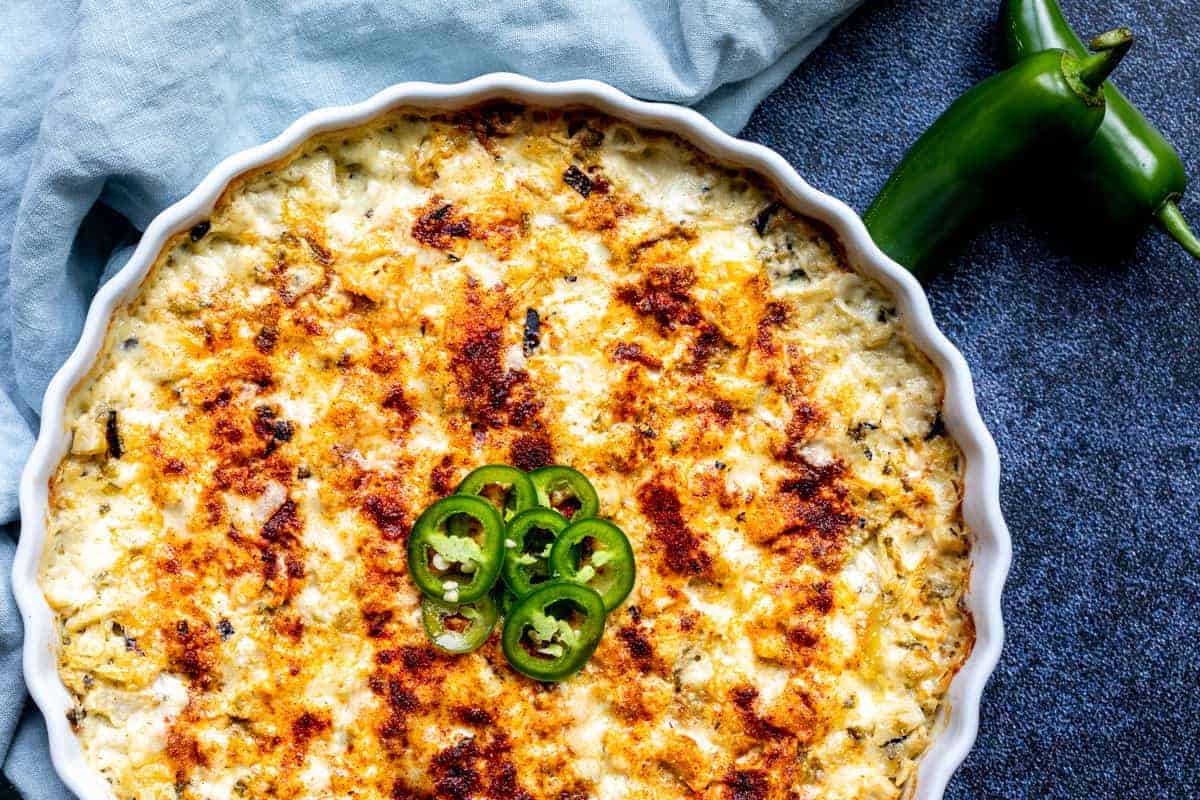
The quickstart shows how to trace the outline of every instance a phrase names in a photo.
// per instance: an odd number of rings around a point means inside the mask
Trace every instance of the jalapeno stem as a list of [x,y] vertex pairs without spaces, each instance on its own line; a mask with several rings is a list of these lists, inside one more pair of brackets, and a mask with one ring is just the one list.
[[1157,211],[1156,216],[1162,228],[1196,258],[1200,259],[1200,239],[1189,227],[1178,206],[1172,201],[1168,201]]
[[1098,52],[1082,57],[1079,62],[1078,78],[1085,86],[1094,91],[1098,90],[1131,48],[1134,37],[1129,28],[1117,28],[1098,35],[1090,42],[1090,48]]

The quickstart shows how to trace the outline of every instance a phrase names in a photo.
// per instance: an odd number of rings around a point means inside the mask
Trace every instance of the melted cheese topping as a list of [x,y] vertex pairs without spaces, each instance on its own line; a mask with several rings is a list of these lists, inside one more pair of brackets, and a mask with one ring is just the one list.
[[[909,788],[950,680],[970,650],[974,629],[960,602],[969,575],[968,536],[960,516],[962,456],[941,426],[942,379],[902,331],[882,288],[847,268],[824,228],[785,209],[756,176],[714,163],[681,141],[598,116],[492,106],[453,116],[399,111],[369,126],[319,137],[287,160],[238,180],[205,223],[166,248],[135,299],[115,314],[102,356],[69,402],[74,444],[55,474],[41,584],[59,622],[61,675],[78,703],[70,714],[88,759],[121,798],[559,798],[895,798]],[[604,510],[628,533],[637,554],[638,583],[583,673],[559,685],[539,685],[510,670],[494,637],[471,656],[449,657],[430,649],[405,563],[404,543],[414,517],[476,465],[570,463],[594,479]]]

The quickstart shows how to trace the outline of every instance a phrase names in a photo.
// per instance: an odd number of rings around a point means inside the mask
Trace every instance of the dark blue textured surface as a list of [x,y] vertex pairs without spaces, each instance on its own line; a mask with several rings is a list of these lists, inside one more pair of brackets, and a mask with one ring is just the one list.
[[[1008,636],[1002,660],[984,696],[979,742],[951,784],[949,798],[1179,798],[1200,796],[1200,421],[1200,266],[1154,229],[1128,242],[1088,244],[1102,224],[1067,230],[1052,210],[1062,189],[1049,179],[1038,190],[1045,201],[1040,209],[1002,208],[968,240],[928,290],[937,320],[972,365],[982,412],[1002,451],[1002,505],[1014,539],[1015,559],[1003,602]],[[815,186],[864,209],[904,150],[955,96],[999,67],[994,3],[947,0],[872,1],[836,32],[758,111],[743,135],[778,150]],[[1200,7],[1195,0],[1065,0],[1063,8],[1082,33],[1128,23],[1140,36],[1117,81],[1180,149],[1195,181],[1183,211],[1200,225]]]

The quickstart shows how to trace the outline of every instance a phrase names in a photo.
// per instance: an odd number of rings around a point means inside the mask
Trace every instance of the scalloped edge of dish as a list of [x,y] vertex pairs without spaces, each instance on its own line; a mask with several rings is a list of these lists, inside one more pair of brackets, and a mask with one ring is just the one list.
[[998,660],[1004,638],[1000,595],[1011,563],[1011,542],[999,504],[999,455],[977,409],[971,375],[963,357],[938,329],[919,281],[875,247],[858,215],[842,202],[813,188],[776,152],[726,134],[699,113],[685,107],[637,100],[600,81],[580,80],[548,83],[509,73],[494,73],[456,84],[398,83],[359,103],[316,110],[301,117],[271,141],[226,157],[192,192],[159,214],[148,226],[129,262],[101,287],[92,301],[78,345],[48,386],[43,402],[40,434],[22,475],[20,490],[21,532],[11,580],[25,629],[23,664],[28,690],[45,716],[53,765],[66,785],[82,800],[113,800],[108,783],[85,763],[81,747],[65,716],[73,703],[58,674],[53,617],[37,580],[45,540],[49,481],[70,442],[63,418],[68,394],[89,371],[102,346],[114,309],[135,294],[167,240],[205,218],[229,185],[241,174],[283,158],[316,134],[361,124],[401,106],[452,109],[501,98],[541,106],[587,106],[645,127],[673,132],[717,159],[755,171],[767,178],[792,208],[828,224],[843,244],[849,263],[893,292],[906,332],[942,373],[945,389],[943,418],[966,458],[962,515],[973,533],[971,582],[964,603],[975,619],[976,639],[972,652],[951,683],[932,745],[920,759],[916,781],[905,794],[915,800],[940,800],[951,776],[967,755],[976,738],[982,692]]

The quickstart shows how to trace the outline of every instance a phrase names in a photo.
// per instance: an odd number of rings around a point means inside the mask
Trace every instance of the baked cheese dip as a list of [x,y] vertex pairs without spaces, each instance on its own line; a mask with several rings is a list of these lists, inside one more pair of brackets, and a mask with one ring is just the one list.
[[[849,268],[830,230],[790,211],[756,175],[717,163],[681,140],[586,111],[548,111],[495,103],[457,114],[401,109],[365,126],[316,137],[287,159],[235,181],[206,221],[168,243],[136,296],[116,312],[95,368],[68,400],[72,445],[54,475],[40,584],[57,618],[60,675],[75,700],[69,717],[89,764],[107,779],[117,800],[251,798],[469,798],[570,800],[632,798],[894,798],[910,793],[952,680],[975,640],[962,600],[969,580],[969,535],[961,516],[963,457],[941,422],[942,377],[906,336],[887,292]],[[572,465],[595,484],[603,512],[629,536],[638,565],[634,590],[610,615],[599,648],[581,672],[554,685],[525,678],[505,662],[498,627],[476,652],[454,657],[431,646],[404,551],[416,516],[481,464]]]

